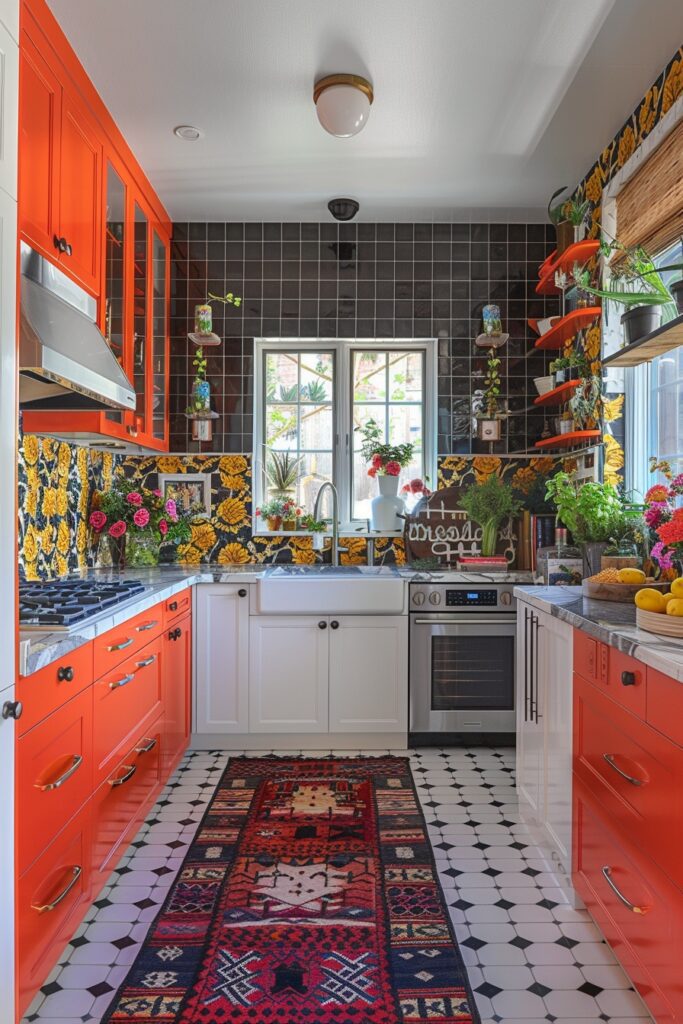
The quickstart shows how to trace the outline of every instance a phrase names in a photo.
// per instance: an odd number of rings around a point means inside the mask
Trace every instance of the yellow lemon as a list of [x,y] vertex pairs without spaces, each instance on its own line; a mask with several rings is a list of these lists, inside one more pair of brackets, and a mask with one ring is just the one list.
[[671,593],[675,596],[679,598],[683,598],[683,577],[678,577],[671,582]]
[[678,598],[674,597],[674,599],[669,601],[666,606],[666,614],[672,616],[683,617],[683,598]]
[[663,613],[667,610],[667,603],[663,596],[659,591],[647,588],[638,591],[634,598],[635,603],[638,608],[652,612]]
[[646,574],[641,570],[636,568],[628,567],[627,568],[623,568],[618,571],[618,582],[629,584],[636,584],[645,582],[646,578]]

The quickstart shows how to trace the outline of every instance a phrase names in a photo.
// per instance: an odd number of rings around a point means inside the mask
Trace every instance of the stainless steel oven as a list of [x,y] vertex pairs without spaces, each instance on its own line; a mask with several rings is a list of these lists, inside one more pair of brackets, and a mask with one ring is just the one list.
[[436,584],[412,583],[410,589],[410,733],[415,742],[430,742],[430,738],[474,734],[511,737],[515,730],[515,657],[516,611],[512,585],[489,583],[464,583],[447,581]]

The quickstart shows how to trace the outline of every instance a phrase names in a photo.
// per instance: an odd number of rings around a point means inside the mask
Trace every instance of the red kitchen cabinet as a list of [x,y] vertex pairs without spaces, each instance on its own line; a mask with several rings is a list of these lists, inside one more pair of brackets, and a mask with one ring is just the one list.
[[91,686],[93,681],[93,644],[90,642],[69,653],[59,660],[28,676],[19,678],[17,684],[17,696],[23,705],[23,713],[17,724],[19,736],[22,736],[48,715],[55,711],[84,689]]
[[100,242],[102,226],[101,178],[102,172],[102,142],[96,128],[75,95],[65,90],[62,97],[61,132],[61,152],[59,182],[59,237],[65,240],[60,249],[59,261],[62,269],[95,295],[100,294]]
[[162,675],[164,718],[163,768],[165,776],[171,773],[188,745],[190,730],[191,708],[191,687],[192,623],[191,614],[172,621],[166,630],[162,653]]

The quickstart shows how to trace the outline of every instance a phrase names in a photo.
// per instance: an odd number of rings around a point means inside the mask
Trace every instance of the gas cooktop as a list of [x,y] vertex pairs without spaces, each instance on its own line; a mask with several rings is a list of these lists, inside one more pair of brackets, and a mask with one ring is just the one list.
[[135,595],[144,592],[145,586],[138,580],[113,581],[60,580],[56,581],[23,583],[19,586],[19,616],[20,628],[26,630],[66,630],[95,616],[113,606],[128,600]]

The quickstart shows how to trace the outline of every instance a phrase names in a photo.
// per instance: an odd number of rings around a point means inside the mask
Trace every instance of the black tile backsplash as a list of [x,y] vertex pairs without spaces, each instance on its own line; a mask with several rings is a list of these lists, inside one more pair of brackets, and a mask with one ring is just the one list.
[[202,451],[250,452],[252,448],[253,376],[253,341],[255,337],[423,338],[438,337],[438,454],[489,452],[489,446],[470,436],[472,393],[482,385],[486,357],[473,343],[481,328],[481,309],[489,301],[498,303],[510,340],[502,352],[502,376],[511,414],[504,424],[505,439],[493,447],[501,452],[523,449],[540,437],[544,418],[533,409],[533,377],[544,374],[550,355],[527,356],[534,340],[526,319],[557,313],[557,299],[536,296],[537,268],[554,246],[554,229],[542,224],[468,224],[206,223],[174,223],[172,253],[171,386],[171,451],[186,452],[201,449],[190,440],[189,424],[184,415],[191,386],[194,348],[186,337],[193,325],[193,307],[210,293],[225,294],[229,289],[244,298],[239,310],[214,304],[214,329],[224,340],[219,349],[207,350],[213,407],[219,414],[212,444],[200,446]]

